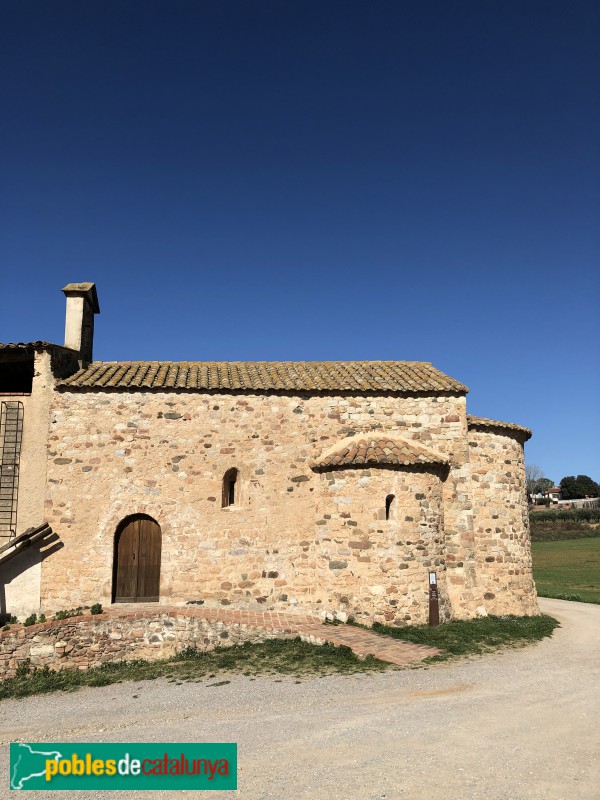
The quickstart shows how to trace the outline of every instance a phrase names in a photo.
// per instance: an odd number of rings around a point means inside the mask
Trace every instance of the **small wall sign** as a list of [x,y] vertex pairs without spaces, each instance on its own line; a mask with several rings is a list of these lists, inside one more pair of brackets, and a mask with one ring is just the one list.
[[434,627],[439,625],[439,601],[436,572],[429,572],[429,626]]

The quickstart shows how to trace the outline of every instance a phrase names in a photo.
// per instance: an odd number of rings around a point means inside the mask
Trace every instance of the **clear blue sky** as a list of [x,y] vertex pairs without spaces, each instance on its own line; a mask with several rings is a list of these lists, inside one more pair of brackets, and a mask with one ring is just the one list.
[[0,4],[0,63],[2,108],[0,196],[1,277],[0,340],[63,339],[64,299],[59,290],[68,281],[95,280],[102,312],[97,321],[95,356],[99,359],[231,360],[426,359],[471,387],[470,413],[523,423],[535,429],[526,455],[553,479],[584,472],[599,481],[599,311],[600,111],[598,106],[600,6],[595,0],[414,1],[282,0],[275,2],[212,0],[4,0]]

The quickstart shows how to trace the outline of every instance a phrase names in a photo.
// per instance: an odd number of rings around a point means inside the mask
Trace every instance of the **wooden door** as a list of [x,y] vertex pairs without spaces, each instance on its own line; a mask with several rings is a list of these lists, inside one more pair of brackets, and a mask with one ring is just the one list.
[[159,600],[160,567],[161,561],[161,531],[159,525],[152,520],[142,518],[139,522],[139,547],[137,592],[136,601],[147,602]]
[[139,531],[138,520],[134,520],[126,524],[117,536],[115,552],[114,602],[134,602],[137,594],[137,576]]
[[128,522],[117,535],[118,536],[115,549],[114,602],[155,602],[159,600],[161,545],[161,528],[155,521],[148,518],[136,518]]

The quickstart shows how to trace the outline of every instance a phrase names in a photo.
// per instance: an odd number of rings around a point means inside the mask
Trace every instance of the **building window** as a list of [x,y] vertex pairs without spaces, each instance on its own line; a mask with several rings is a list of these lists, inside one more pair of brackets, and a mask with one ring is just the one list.
[[238,478],[238,469],[232,468],[226,472],[223,481],[222,506],[223,508],[235,505],[238,499],[238,488],[237,484]]
[[385,519],[388,520],[390,519],[390,514],[393,502],[395,498],[395,496],[391,494],[386,497],[385,506]]
[[32,391],[32,385],[34,374],[34,356],[30,354],[23,355],[17,348],[14,352],[10,349],[7,349],[2,352],[2,362],[0,365],[0,394],[30,394]]

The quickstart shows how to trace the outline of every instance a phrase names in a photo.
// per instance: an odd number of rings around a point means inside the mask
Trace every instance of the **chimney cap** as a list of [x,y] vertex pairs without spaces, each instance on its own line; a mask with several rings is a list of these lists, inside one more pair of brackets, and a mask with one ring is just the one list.
[[90,305],[94,314],[99,314],[100,312],[95,282],[80,282],[78,283],[71,283],[65,286],[62,291],[67,297],[72,296],[83,296],[86,298]]

